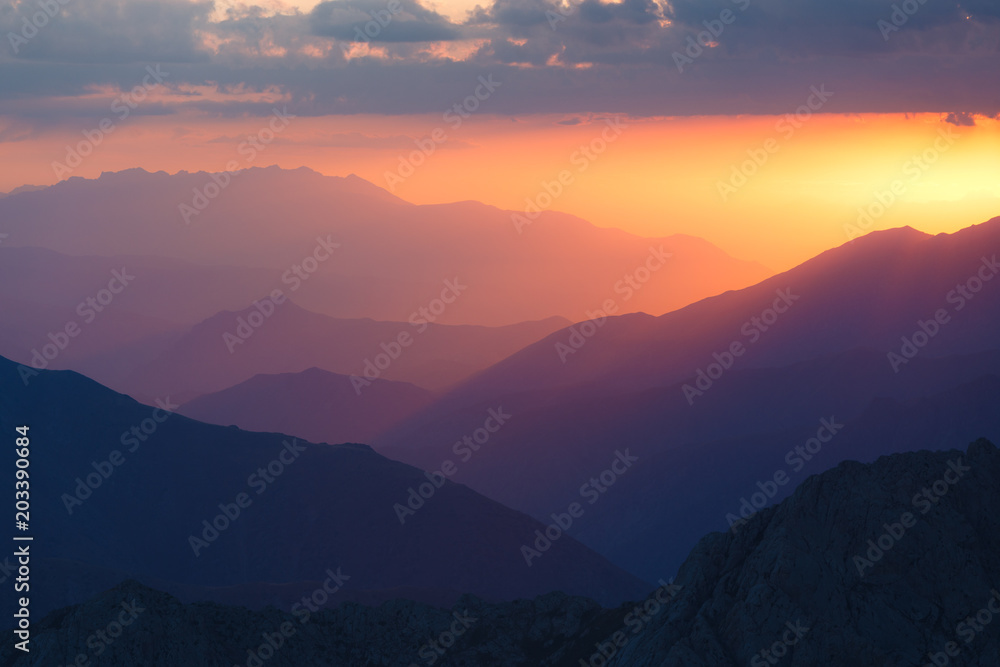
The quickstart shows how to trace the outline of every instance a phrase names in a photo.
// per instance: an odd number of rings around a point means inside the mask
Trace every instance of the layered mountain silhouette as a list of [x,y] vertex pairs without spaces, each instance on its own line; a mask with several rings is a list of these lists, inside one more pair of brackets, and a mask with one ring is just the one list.
[[308,169],[287,170],[271,167],[248,169],[229,179],[206,173],[149,173],[139,169],[107,174],[91,180],[74,177],[40,191],[22,192],[0,200],[6,247],[36,246],[72,255],[156,255],[211,266],[270,268],[280,289],[295,290],[294,299],[305,308],[339,318],[402,321],[440,295],[443,281],[459,279],[469,290],[440,314],[440,323],[501,325],[560,316],[576,322],[611,298],[623,312],[665,312],[717,293],[753,284],[770,273],[757,264],[734,259],[706,241],[687,235],[645,239],[616,229],[598,228],[576,217],[545,211],[529,227],[516,228],[511,212],[474,202],[415,207],[356,176],[329,178]]
[[[261,305],[274,315],[259,323],[256,303],[266,304],[280,281],[270,270],[204,266],[155,256],[72,256],[36,248],[0,248],[0,304],[8,315],[0,325],[0,354],[35,368],[74,369],[140,399],[151,400],[169,393],[180,399],[224,389],[260,373],[296,372],[318,365],[333,371],[365,377],[365,382],[384,376],[439,390],[465,378],[571,322],[556,317],[504,327],[437,325],[431,312],[400,323],[337,319],[306,311],[282,294],[280,308]],[[400,334],[409,335],[412,343],[384,369],[382,344],[395,349]],[[69,326],[77,333],[70,339],[64,334]]]
[[323,443],[370,442],[378,435],[431,403],[434,397],[431,393],[412,384],[379,379],[372,381],[370,385],[358,385],[348,376],[313,368],[301,372],[255,376],[249,380],[219,392],[202,396],[181,406],[180,413],[203,422],[227,425],[231,424],[248,431],[264,431],[295,435],[310,441]]
[[482,396],[547,389],[589,394],[667,385],[684,380],[694,381],[718,356],[725,357],[735,342],[745,350],[732,360],[738,368],[778,366],[866,346],[902,355],[902,340],[922,331],[921,321],[932,331],[936,313],[944,310],[943,323],[915,351],[922,356],[936,357],[995,349],[1000,311],[1000,266],[996,259],[1000,246],[1000,218],[950,234],[928,235],[908,227],[873,233],[826,252],[786,272],[748,288],[711,297],[659,317],[637,314],[615,317],[555,333],[505,360],[463,387],[461,393],[467,400]]
[[150,362],[135,369],[115,385],[129,393],[152,397],[172,394],[189,396],[221,391],[259,374],[294,373],[314,367],[355,378],[356,397],[368,391],[373,380],[384,379],[413,383],[425,389],[440,390],[453,385],[567,324],[562,317],[499,327],[467,325],[445,325],[420,321],[389,322],[339,319],[311,312],[286,299],[279,304],[265,296],[246,308],[233,312],[222,312],[187,330]]
[[[1000,502],[1000,436],[1000,218],[951,234],[928,235],[906,227],[869,234],[776,276],[694,237],[643,238],[550,211],[530,219],[473,201],[417,207],[362,179],[271,167],[231,175],[126,171],[0,195],[0,309],[0,433],[30,425],[35,640],[38,651],[26,662],[4,645],[0,664],[73,664],[105,617],[139,605],[134,632],[107,648],[107,664],[421,664],[434,664],[575,665],[946,664],[997,665],[1000,644],[979,610],[1000,599],[995,503]],[[304,623],[300,601],[318,591],[325,600]],[[259,653],[285,622],[293,629],[264,659]],[[446,652],[427,647],[449,630],[456,639]]]
[[[764,504],[772,504],[789,493],[801,479],[850,458],[868,461],[882,454],[906,451],[913,436],[939,447],[957,446],[983,434],[1000,440],[1000,352],[932,360],[917,359],[907,375],[882,374],[883,353],[863,350],[782,368],[737,371],[712,393],[712,403],[688,405],[679,385],[586,400],[540,402],[535,408],[510,408],[512,420],[461,468],[454,479],[542,520],[580,496],[579,488],[604,472],[621,443],[627,443],[638,460],[628,474],[608,488],[570,531],[574,536],[617,563],[651,581],[678,566],[701,534],[730,527],[729,516],[741,517],[742,498],[750,499],[781,470],[790,481],[775,487]],[[379,449],[429,470],[440,469],[443,461],[456,458],[451,444],[483,418],[471,409],[442,422],[425,422],[396,446]],[[827,421],[838,426],[832,440],[799,454]],[[428,443],[420,458],[403,456],[410,443]]]
[[[32,598],[32,610],[50,609],[86,598],[126,576],[199,590],[200,599],[232,598],[232,587],[255,587],[262,603],[278,584],[296,589],[342,567],[356,590],[421,589],[437,600],[447,591],[471,592],[488,599],[515,599],[557,590],[614,602],[636,595],[647,586],[567,536],[529,568],[519,547],[545,526],[442,477],[435,479],[412,467],[385,459],[363,444],[317,445],[284,436],[208,425],[168,412],[169,398],[156,407],[143,405],[70,371],[42,371],[25,386],[16,364],[0,359],[0,429],[13,434],[15,426],[29,425],[32,442],[32,518],[37,557],[31,570],[44,584]],[[14,449],[10,447],[5,459],[13,470]]]
[[[259,612],[213,604],[192,606],[129,580],[82,604],[49,615],[36,626],[35,651],[55,664],[92,651],[78,627],[102,628],[125,611],[135,616],[108,650],[106,659],[120,665],[139,658],[152,667],[184,663],[193,667],[250,664],[264,656],[271,665],[465,664],[490,665],[740,666],[760,664],[881,666],[888,664],[965,664],[986,667],[1000,662],[1000,637],[995,630],[1000,602],[1000,454],[990,442],[981,439],[964,450],[910,452],[882,458],[869,465],[847,462],[803,482],[791,497],[751,518],[736,534],[711,533],[698,543],[675,577],[640,601],[608,609],[586,600],[555,594],[515,603],[488,604],[468,595],[447,611],[411,602],[389,602],[373,608],[333,600],[325,610],[307,614],[271,609]],[[5,664],[27,665],[37,658],[20,656],[8,643],[0,649]]]
[[[579,487],[604,470],[619,442],[627,442],[641,459],[627,479],[617,483],[573,530],[585,543],[647,579],[657,578],[663,562],[676,567],[700,533],[726,527],[725,518],[777,471],[789,469],[785,454],[815,436],[825,418],[848,426],[812,465],[827,467],[846,457],[870,458],[907,448],[899,439],[854,423],[864,415],[891,423],[897,401],[910,406],[926,399],[918,424],[940,438],[936,446],[955,446],[979,435],[1000,436],[989,377],[1000,375],[1000,282],[982,281],[966,298],[956,286],[987,274],[1000,240],[1000,219],[955,234],[930,237],[908,229],[873,234],[830,252],[755,287],[720,295],[659,318],[637,315],[609,318],[588,339],[579,324],[554,334],[488,369],[373,443],[384,454],[433,471],[453,455],[449,444],[474,428],[488,405],[502,403],[516,418],[461,470],[457,479],[502,502],[542,519],[577,496]],[[985,382],[986,392],[961,412],[945,408],[976,382]],[[759,317],[787,288],[797,298],[768,325]],[[924,344],[904,350],[904,337]],[[729,352],[734,341],[744,346],[739,356]],[[933,323],[939,309],[946,313],[943,323]]]

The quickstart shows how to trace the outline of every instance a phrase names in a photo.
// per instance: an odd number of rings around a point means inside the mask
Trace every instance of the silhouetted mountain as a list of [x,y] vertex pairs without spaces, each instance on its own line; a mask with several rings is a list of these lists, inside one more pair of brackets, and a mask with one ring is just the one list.
[[610,610],[581,599],[554,594],[528,601],[490,605],[466,596],[450,612],[410,602],[392,602],[373,609],[348,603],[315,613],[254,612],[216,605],[182,606],[173,598],[128,581],[79,606],[53,613],[35,625],[33,657],[20,656],[8,641],[0,650],[0,659],[13,666],[35,664],[36,655],[56,663],[90,652],[84,635],[131,610],[134,620],[108,648],[107,664],[130,664],[140,658],[153,667],[181,664],[206,667],[252,664],[263,657],[271,665],[293,667],[430,664],[503,666],[605,664],[617,667],[705,667],[849,665],[865,667],[906,664],[948,664],[958,656],[962,664],[987,667],[1000,663],[1000,636],[991,630],[1000,604],[1000,454],[990,442],[980,439],[965,451],[915,452],[884,457],[869,465],[850,462],[807,480],[785,501],[754,516],[735,534],[712,533],[699,542],[673,581],[652,592],[643,602]]
[[[641,460],[627,478],[614,486],[573,530],[582,541],[645,579],[660,577],[659,564],[677,565],[696,537],[715,527],[744,494],[752,494],[756,482],[784,467],[784,454],[814,436],[823,417],[850,424],[877,399],[909,401],[941,395],[1000,370],[1000,283],[984,282],[968,300],[954,287],[991,266],[991,247],[1000,247],[1000,219],[954,234],[931,237],[906,229],[873,234],[825,254],[755,287],[714,297],[658,318],[639,315],[610,318],[587,339],[580,324],[554,334],[479,374],[373,443],[385,455],[433,470],[452,455],[449,444],[475,427],[485,406],[501,403],[516,417],[456,478],[492,498],[542,519],[577,496],[579,487],[606,468],[618,443],[626,441]],[[935,411],[920,423],[951,445],[985,434],[995,437],[999,422],[988,401],[978,401],[981,419],[969,423],[950,410]],[[847,456],[867,457],[897,451],[883,449],[892,438],[867,437],[849,454],[837,447],[823,465],[830,466]],[[762,331],[752,322],[788,288],[797,298]],[[933,333],[903,358],[902,339],[922,330],[920,322]],[[947,321],[930,326],[937,309],[946,309]],[[890,363],[889,352],[897,352],[905,362]],[[734,341],[743,344],[743,354],[730,352]],[[570,347],[575,334],[582,346]]]
[[[289,290],[303,307],[335,317],[404,321],[441,295],[444,280],[460,280],[469,290],[439,314],[439,323],[502,325],[560,315],[576,322],[610,299],[624,312],[643,310],[659,314],[723,291],[753,284],[770,273],[756,263],[735,260],[702,239],[682,235],[646,239],[616,229],[600,228],[568,215],[547,211],[519,231],[510,212],[473,202],[416,207],[355,176],[329,178],[306,168],[289,170],[250,168],[233,177],[199,173],[148,173],[138,168],[89,180],[74,177],[39,192],[20,193],[0,200],[0,214],[10,246],[39,246],[69,254],[110,255],[159,255],[209,265],[245,266],[274,269],[281,280],[274,287]],[[334,250],[319,247],[323,244],[340,244]]]
[[[530,407],[517,394],[502,398],[513,419],[460,469],[454,478],[491,498],[544,520],[581,494],[579,488],[607,468],[620,444],[626,442],[638,460],[623,479],[616,481],[572,528],[570,533],[621,566],[651,581],[676,568],[702,534],[728,527],[727,514],[740,514],[741,498],[750,497],[779,470],[788,473],[791,483],[778,487],[769,504],[784,497],[804,475],[817,473],[849,458],[865,460],[907,449],[915,437],[936,447],[954,447],[983,435],[1000,439],[1000,390],[994,379],[1000,375],[1000,351],[937,359],[916,358],[904,374],[885,373],[883,352],[860,349],[781,368],[734,370],[701,401],[689,406],[679,384],[610,396],[568,399],[537,392]],[[382,453],[429,470],[439,470],[443,460],[456,459],[452,444],[482,421],[478,408],[469,408],[430,420],[416,419],[373,443]],[[801,456],[793,451],[817,435],[824,419],[845,426],[819,451]]]
[[[641,592],[646,586],[570,538],[560,540],[529,568],[519,547],[545,526],[441,477],[432,479],[417,469],[385,459],[364,445],[315,445],[276,434],[253,433],[206,424],[140,404],[70,371],[43,371],[24,386],[16,365],[0,358],[0,432],[14,434],[16,425],[31,427],[31,522],[37,556],[31,572],[46,584],[31,599],[35,611],[89,598],[99,578],[76,577],[82,566],[135,577],[201,587],[210,599],[214,588],[316,581],[339,567],[352,578],[350,587],[369,591],[404,587],[469,592],[491,599],[512,599],[558,590],[616,602]],[[14,469],[14,446],[5,448],[5,463]]]
[[[937,357],[997,349],[1000,331],[1000,266],[995,258],[1000,245],[1000,218],[953,233],[930,236],[909,228],[876,232],[819,255],[793,269],[745,289],[715,296],[656,318],[641,314],[607,318],[600,326],[579,324],[553,334],[480,374],[455,393],[464,403],[505,394],[546,389],[594,394],[670,385],[684,380],[697,390],[695,382],[713,364],[741,368],[779,366],[862,347],[877,349],[903,356],[903,337],[924,343],[913,348],[914,355]],[[905,372],[908,356],[895,366]],[[692,401],[712,399],[693,393]],[[886,372],[893,373],[893,365],[885,361]],[[943,324],[933,322],[940,310]],[[924,322],[930,335],[923,332],[919,322]]]
[[[340,373],[364,375],[366,357],[373,360],[404,331],[413,335],[415,355],[410,350],[385,373],[438,388],[454,383],[571,322],[559,318],[498,328],[432,325],[433,314],[402,323],[336,320],[304,311],[286,301],[275,318],[268,318],[269,333],[259,335],[266,345],[223,340],[223,334],[242,335],[257,328],[237,331],[239,317],[249,317],[255,309],[246,305],[270,293],[281,277],[273,270],[203,266],[155,256],[88,257],[65,255],[39,248],[0,248],[0,304],[8,315],[0,325],[0,354],[26,365],[75,370],[144,401],[168,393],[183,399],[232,386],[258,372],[296,372],[320,363]],[[246,368],[229,374],[218,369],[226,364],[229,350],[251,349],[228,361],[229,366]],[[55,349],[69,325],[78,333]],[[143,369],[147,368],[162,381],[145,382]],[[192,358],[177,360],[179,347],[181,356],[190,353]],[[381,368],[373,368],[368,373],[381,375]],[[169,383],[178,373],[185,379]]]
[[176,340],[152,362],[137,369],[115,386],[130,393],[153,397],[168,394],[201,394],[219,391],[245,381],[258,374],[294,373],[315,367],[339,374],[357,376],[358,393],[367,392],[371,381],[380,378],[412,383],[427,389],[439,390],[459,382],[568,323],[562,317],[499,327],[403,322],[337,319],[305,310],[287,299],[278,304],[265,297],[242,311],[220,313],[195,326]]
[[980,439],[966,451],[916,452],[883,457],[870,466],[849,461],[800,485],[791,498],[751,519],[738,533],[705,536],[681,568],[675,583],[683,587],[669,613],[654,617],[642,633],[608,663],[621,667],[674,666],[717,667],[767,663],[767,658],[781,658],[784,665],[886,665],[959,664],[984,667],[1000,664],[1000,637],[991,626],[1000,605],[1000,457],[992,443]]
[[23,185],[14,189],[9,192],[4,193],[0,193],[0,199],[17,194],[28,192],[33,192],[43,190],[48,186]]
[[233,387],[200,397],[183,405],[178,412],[203,422],[225,425],[235,425],[244,430],[275,432],[297,436],[313,442],[331,443],[354,442],[369,442],[377,435],[430,403],[433,395],[413,384],[377,379],[358,393],[350,377],[312,368],[302,372],[271,375],[258,375]]

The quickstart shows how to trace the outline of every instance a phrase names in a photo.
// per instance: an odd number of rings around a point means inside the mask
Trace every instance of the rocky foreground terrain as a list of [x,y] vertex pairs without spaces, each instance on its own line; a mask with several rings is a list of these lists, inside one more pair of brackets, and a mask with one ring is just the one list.
[[306,608],[254,611],[211,603],[183,605],[170,596],[128,581],[81,605],[55,611],[34,624],[30,655],[21,653],[7,641],[0,650],[1,665],[201,667],[483,665],[747,666],[782,665],[961,665],[982,667],[1000,665],[1000,453],[988,440],[978,440],[965,451],[917,452],[884,457],[869,465],[849,462],[805,481],[790,498],[737,524],[733,532],[709,534],[697,545],[672,582],[665,582],[646,599],[608,610],[589,600],[554,593],[528,601],[491,604],[466,595],[450,611],[403,600],[372,607],[336,602],[336,593],[314,612]]

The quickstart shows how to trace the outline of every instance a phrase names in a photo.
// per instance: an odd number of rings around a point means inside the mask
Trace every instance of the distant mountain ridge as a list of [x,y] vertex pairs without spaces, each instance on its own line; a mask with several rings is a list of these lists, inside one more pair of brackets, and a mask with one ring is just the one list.
[[242,383],[216,393],[202,396],[181,406],[179,413],[201,421],[226,425],[233,424],[244,430],[276,432],[298,436],[313,442],[333,443],[352,442],[369,442],[376,436],[429,404],[434,399],[431,393],[412,384],[375,378],[369,385],[359,385],[349,376],[332,373],[314,367],[301,372],[270,375],[258,375]]
[[[764,367],[788,364],[859,347],[899,350],[901,338],[919,332],[919,322],[931,319],[942,308],[951,318],[922,350],[930,356],[970,353],[994,348],[1000,328],[1000,280],[990,282],[1000,271],[1000,217],[952,234],[928,235],[908,227],[876,232],[823,253],[794,268],[751,287],[714,296],[656,318],[633,315],[600,319],[588,336],[578,326],[554,334],[496,365],[462,387],[462,396],[570,387],[592,392],[665,385],[690,380],[738,341],[746,350],[738,360],[740,367]],[[969,282],[979,285],[975,293],[955,291]]]
[[[461,470],[458,480],[506,504],[543,519],[597,469],[615,441],[627,440],[642,460],[627,482],[616,486],[572,533],[597,551],[648,579],[662,562],[677,564],[699,534],[719,526],[723,518],[755,484],[784,466],[783,455],[816,434],[820,419],[833,417],[848,425],[818,465],[830,466],[846,457],[866,458],[900,450],[903,440],[881,429],[901,426],[891,418],[904,404],[926,401],[920,424],[948,447],[981,435],[1000,439],[1000,413],[990,408],[995,389],[988,381],[1000,373],[1000,279],[991,276],[1000,245],[1000,218],[950,235],[929,236],[908,228],[879,232],[824,253],[790,271],[743,290],[719,295],[659,317],[634,314],[572,325],[541,340],[470,379],[372,443],[389,457],[432,469],[448,456],[447,442],[469,430],[484,407],[501,401],[522,418],[496,437],[497,444]],[[964,412],[946,409],[979,381],[984,391]],[[906,363],[894,365],[889,354],[905,354]],[[904,349],[904,339],[921,345]]]
[[423,319],[399,322],[333,318],[307,310],[285,296],[278,302],[265,296],[244,309],[218,313],[184,332],[150,361],[117,381],[114,385],[149,397],[170,393],[190,395],[217,392],[243,382],[256,375],[298,372],[314,367],[355,378],[356,396],[367,392],[372,381],[382,379],[411,383],[434,392],[447,388],[568,324],[560,317],[499,327],[436,324]]
[[[415,206],[358,177],[327,177],[306,168],[291,170],[270,167],[248,169],[228,179],[207,173],[149,173],[139,169],[104,174],[98,179],[72,178],[38,192],[26,192],[0,199],[5,247],[40,247],[71,255],[156,255],[203,265],[247,267],[283,272],[307,259],[320,237],[341,246],[302,282],[294,297],[305,308],[339,318],[401,321],[440,294],[442,281],[456,278],[469,285],[469,291],[440,314],[440,323],[501,325],[560,316],[576,322],[611,298],[625,311],[665,312],[716,293],[753,284],[770,273],[758,264],[734,259],[706,241],[682,235],[644,239],[617,229],[599,228],[569,215],[547,211],[520,233],[511,222],[511,212],[475,202]],[[191,207],[201,192],[196,215],[181,215],[180,206]],[[673,255],[661,266],[650,260],[651,252]],[[216,197],[203,195],[208,184]]]

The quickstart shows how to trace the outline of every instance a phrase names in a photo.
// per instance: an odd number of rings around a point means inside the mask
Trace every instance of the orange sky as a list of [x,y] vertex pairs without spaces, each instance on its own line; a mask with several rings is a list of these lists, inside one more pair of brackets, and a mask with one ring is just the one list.
[[[387,188],[386,172],[397,169],[400,157],[414,150],[414,139],[427,137],[439,127],[446,138],[409,177],[395,185],[395,194],[419,204],[474,199],[505,208],[522,209],[565,169],[572,177],[549,208],[575,213],[601,226],[615,226],[644,235],[685,233],[704,237],[737,257],[755,259],[778,271],[849,239],[844,226],[857,222],[858,208],[876,203],[876,191],[890,191],[894,181],[901,195],[866,231],[907,224],[931,233],[952,231],[1000,215],[1000,121],[980,118],[973,128],[946,124],[940,115],[815,115],[795,126],[777,117],[727,117],[624,119],[617,134],[602,118],[583,116],[490,116],[487,101],[457,128],[435,116],[348,116],[297,118],[248,164],[238,152],[239,143],[266,124],[259,119],[237,121],[178,115],[127,118],[71,174],[86,177],[136,166],[151,170],[221,171],[234,158],[246,166],[310,167],[330,175],[356,174]],[[47,184],[57,181],[50,163],[64,158],[66,143],[82,140],[79,130],[52,131],[0,145],[0,192],[28,183]],[[721,193],[719,184],[732,176],[734,167],[749,159],[752,150],[762,164],[740,187]],[[591,158],[580,151],[593,141]],[[912,160],[926,152],[927,165]]]

